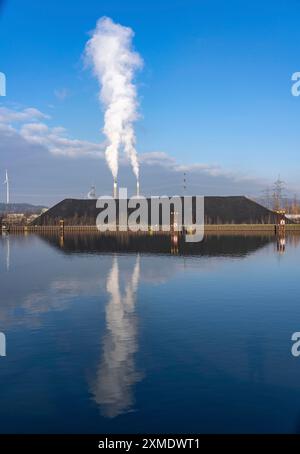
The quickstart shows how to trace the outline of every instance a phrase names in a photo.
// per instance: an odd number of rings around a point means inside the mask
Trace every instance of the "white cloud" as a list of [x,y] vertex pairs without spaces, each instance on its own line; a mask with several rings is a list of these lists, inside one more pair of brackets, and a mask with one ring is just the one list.
[[46,119],[50,118],[49,116],[44,114],[37,109],[32,107],[21,110],[15,110],[4,107],[0,107],[0,123],[17,123],[21,122],[37,120]]
[[140,154],[140,161],[143,165],[152,166],[159,166],[166,169],[170,172],[181,174],[186,173],[190,175],[196,176],[202,174],[206,174],[212,177],[224,177],[236,182],[241,181],[253,181],[253,177],[246,175],[238,174],[227,170],[218,165],[214,164],[195,163],[189,164],[180,164],[177,160],[166,153],[162,152],[154,151],[156,152],[149,152]]
[[[67,185],[67,194],[78,194],[78,191],[84,192],[91,181],[101,181],[102,186],[97,193],[110,187],[111,181],[104,161],[104,154],[105,144],[91,142],[70,137],[67,130],[61,126],[50,126],[47,122],[48,116],[34,108],[16,110],[0,107],[0,149],[2,166],[12,169],[16,168],[19,185],[24,177],[27,190],[32,191],[28,182],[35,166],[39,167],[41,181],[35,185],[53,185],[51,178],[60,176],[59,180],[61,185],[59,192],[63,198],[65,189],[62,185]],[[145,194],[180,193],[183,187],[183,173],[187,172],[187,181],[188,193],[196,193],[210,195],[256,194],[266,183],[248,175],[230,171],[215,164],[196,163],[184,164],[163,151],[140,153],[139,158],[141,163],[142,177],[142,189]],[[128,164],[123,158],[121,162],[123,169],[120,178],[128,188],[132,184]],[[100,165],[96,164],[90,159],[81,159],[77,165],[75,157],[101,160]],[[53,197],[46,201],[38,199],[38,203],[52,203]],[[59,158],[69,158],[69,165],[65,159],[62,168]],[[81,190],[78,182],[78,177],[81,182]],[[66,165],[70,171],[66,173]],[[33,183],[37,177],[35,173]],[[20,177],[21,168],[23,177]],[[66,181],[68,173],[68,183]]]
[[89,157],[103,158],[103,144],[99,144],[87,141],[75,139],[68,136],[66,129],[60,126],[56,127],[50,127],[39,120],[48,120],[50,117],[35,108],[28,108],[21,110],[15,110],[4,107],[0,107],[0,134],[7,136],[14,134],[18,134],[22,138],[29,144],[36,145],[40,145],[47,149],[51,154],[72,157],[91,156]]
[[71,157],[77,157],[88,156],[102,158],[103,156],[103,145],[81,140],[70,138],[68,137],[65,129],[61,127],[50,128],[46,124],[40,123],[25,123],[20,130],[20,135],[29,143],[41,145],[47,148],[50,153],[57,155],[61,155]]
[[175,166],[176,164],[176,160],[166,153],[165,152],[161,152],[155,151],[156,152],[152,152],[142,153],[140,156],[140,162],[147,165],[157,165],[170,167],[171,166]]
[[[69,137],[66,129],[60,126],[50,127],[43,122],[35,120],[46,120],[51,117],[34,108],[27,108],[23,110],[16,110],[0,107],[0,134],[8,135],[14,133],[19,134],[28,144],[39,145],[47,149],[52,155],[61,156],[66,156],[71,158],[78,157],[104,158],[104,154],[105,144],[76,139]],[[219,166],[214,164],[195,163],[187,165],[179,163],[175,158],[164,152],[158,151],[141,153],[139,157],[140,161],[143,166],[157,166],[168,169],[169,172],[178,173],[188,172],[192,174],[205,173],[213,177],[225,177],[234,180],[249,179],[249,177],[238,175],[223,169]],[[124,164],[125,158],[120,161]],[[17,127],[14,123],[18,123]]]

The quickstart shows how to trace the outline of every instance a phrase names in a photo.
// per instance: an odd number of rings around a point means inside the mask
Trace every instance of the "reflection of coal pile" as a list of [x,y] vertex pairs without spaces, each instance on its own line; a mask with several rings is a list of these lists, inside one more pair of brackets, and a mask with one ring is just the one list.
[[[120,234],[116,235],[112,234],[103,234],[95,232],[93,233],[76,233],[65,234],[63,243],[60,239],[59,235],[55,234],[40,235],[42,239],[67,253],[96,253],[127,252],[135,253],[139,252],[144,253],[164,253],[169,254],[172,250],[172,238],[168,235],[155,235],[151,236],[146,234]],[[183,238],[179,236],[178,245],[178,253],[184,255],[224,256],[228,255],[235,256],[244,256],[253,252],[265,246],[274,240],[274,236],[266,234],[238,235],[227,235],[207,235],[202,242],[196,243],[186,243]]]
[[137,257],[136,263],[132,275],[131,280],[127,283],[124,295],[121,294],[119,283],[119,268],[117,258],[115,256],[112,268],[107,279],[107,291],[110,296],[110,300],[106,308],[106,318],[107,332],[103,340],[103,358],[97,373],[97,377],[92,389],[96,403],[100,405],[103,415],[110,418],[115,417],[129,410],[132,406],[134,402],[133,391],[133,387],[140,377],[135,368],[134,355],[137,350],[137,331],[135,315],[135,299],[140,273],[139,257]]

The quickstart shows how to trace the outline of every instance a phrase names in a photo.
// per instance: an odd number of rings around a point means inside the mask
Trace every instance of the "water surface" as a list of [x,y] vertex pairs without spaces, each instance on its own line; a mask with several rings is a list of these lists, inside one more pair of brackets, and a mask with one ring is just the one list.
[[284,251],[272,235],[230,235],[206,237],[203,243],[189,247],[161,239],[147,240],[123,237],[118,240],[93,235],[39,236],[0,236],[1,259],[0,264],[0,331],[6,335],[7,356],[0,359],[0,432],[5,433],[139,433],[167,433],[300,432],[300,359],[291,355],[291,334],[300,330],[299,236],[288,236]]

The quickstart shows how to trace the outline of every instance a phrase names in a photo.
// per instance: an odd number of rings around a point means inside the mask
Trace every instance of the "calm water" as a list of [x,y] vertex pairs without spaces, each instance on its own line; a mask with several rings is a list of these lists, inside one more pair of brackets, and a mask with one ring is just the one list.
[[296,432],[300,432],[300,359],[291,355],[291,334],[300,330],[300,236],[287,237],[285,252],[278,252],[273,236],[235,236],[209,237],[200,245],[182,251],[164,241],[150,242],[104,240],[93,236],[64,237],[0,236],[1,260],[1,275],[0,331],[6,335],[7,356],[0,359],[0,432],[131,433],[144,432],[161,433]]

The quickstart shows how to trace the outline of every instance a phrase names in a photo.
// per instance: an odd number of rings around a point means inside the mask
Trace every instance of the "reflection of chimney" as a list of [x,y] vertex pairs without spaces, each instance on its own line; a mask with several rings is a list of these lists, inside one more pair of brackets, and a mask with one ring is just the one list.
[[137,187],[136,194],[139,198],[140,193],[140,189],[139,180],[137,180]]
[[113,192],[113,197],[116,199],[118,195],[117,192],[118,192],[117,189],[117,183],[116,179],[114,179]]

